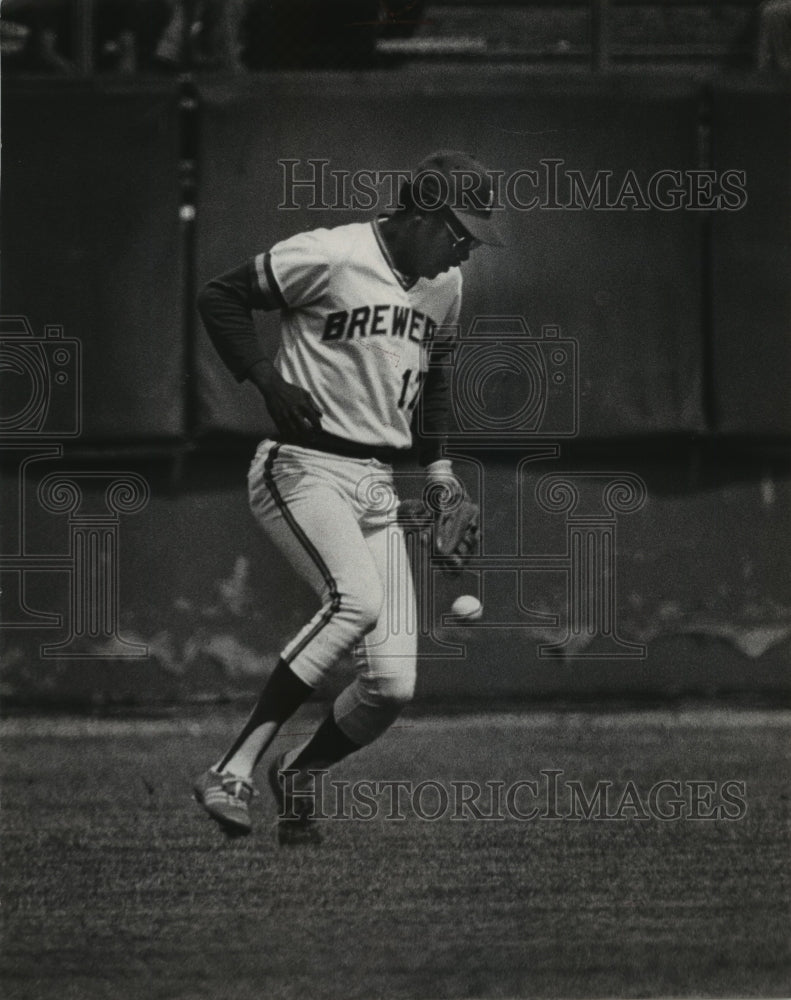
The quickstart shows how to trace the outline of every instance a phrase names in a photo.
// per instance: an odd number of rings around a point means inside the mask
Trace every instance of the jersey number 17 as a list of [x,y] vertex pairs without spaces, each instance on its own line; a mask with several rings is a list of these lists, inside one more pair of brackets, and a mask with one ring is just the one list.
[[413,373],[413,369],[407,369],[402,376],[402,387],[400,396],[397,404],[399,408],[413,409],[417,402],[420,394],[420,389],[426,373],[423,371],[417,371],[415,381],[410,388],[410,383]]

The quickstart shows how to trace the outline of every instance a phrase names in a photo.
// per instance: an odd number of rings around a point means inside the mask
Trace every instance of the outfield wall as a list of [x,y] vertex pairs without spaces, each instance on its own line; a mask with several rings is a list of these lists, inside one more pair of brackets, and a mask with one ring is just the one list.
[[[749,78],[708,80],[608,76],[565,79],[481,69],[474,76],[452,70],[386,74],[261,74],[239,82],[198,86],[198,115],[182,137],[176,85],[131,90],[10,80],[4,89],[3,312],[27,315],[35,331],[56,322],[84,345],[83,442],[172,441],[207,433],[258,433],[266,420],[255,393],[241,392],[220,368],[188,305],[192,273],[200,282],[299,229],[360,220],[371,213],[333,208],[334,184],[327,179],[324,208],[309,208],[310,192],[296,191],[297,210],[283,210],[285,159],[297,160],[294,176],[309,176],[308,159],[326,159],[328,171],[410,169],[427,150],[448,145],[471,149],[509,178],[520,170],[537,170],[537,186],[526,179],[513,192],[523,205],[537,192],[546,207],[505,213],[508,249],[481,253],[467,270],[463,324],[491,312],[523,316],[536,336],[544,324],[554,324],[582,344],[580,437],[602,439],[636,434],[721,432],[745,434],[791,434],[788,258],[791,241],[791,124],[787,86]],[[714,171],[714,198],[725,173],[731,175],[731,195],[718,211],[659,209],[655,203],[674,204],[666,182],[652,196],[651,180],[661,171],[679,171],[686,186],[700,169]],[[194,232],[179,224],[179,154],[197,154],[197,212]],[[589,185],[607,171],[610,209],[572,207],[568,173]],[[184,398],[186,378],[195,379],[193,406]]]
[[[463,330],[480,314],[521,315],[536,341],[548,324],[579,345],[579,422],[543,472],[628,473],[645,481],[648,500],[636,511],[618,518],[617,623],[626,642],[647,647],[645,659],[541,659],[536,649],[559,635],[538,625],[466,630],[466,658],[429,657],[421,674],[423,697],[529,694],[775,692],[789,689],[788,444],[791,433],[791,293],[789,289],[789,94],[787,86],[744,78],[640,80],[627,75],[568,79],[504,70],[466,73],[440,68],[411,74],[258,75],[232,84],[200,84],[197,117],[181,108],[175,84],[135,87],[11,81],[4,87],[3,315],[25,315],[36,338],[52,323],[80,345],[80,424],[74,422],[74,399],[59,388],[37,430],[13,429],[27,386],[4,375],[4,540],[0,560],[4,597],[4,690],[12,697],[146,700],[230,694],[257,686],[287,635],[310,613],[311,601],[260,538],[243,501],[244,466],[268,419],[258,396],[222,371],[196,321],[191,292],[200,282],[298,229],[357,220],[367,213],[326,208],[283,211],[283,159],[329,158],[331,170],[406,169],[431,148],[462,145],[507,174],[520,169],[576,171],[588,181],[606,169],[619,189],[631,171],[642,192],[657,171],[744,171],[746,202],[720,210],[674,211],[621,202],[619,210],[546,208],[508,212],[509,248],[483,252],[467,267]],[[86,639],[83,656],[39,655],[68,634],[71,583],[66,561],[75,513],[41,506],[40,489],[47,476],[80,469],[87,507],[99,509],[110,472],[142,477],[152,494],[137,513],[118,513],[119,635],[150,650],[149,658],[113,659],[111,646]],[[480,460],[491,496],[485,521],[492,553],[508,551],[519,518],[521,555],[562,552],[564,523],[535,508],[536,464],[520,487],[523,506],[509,514],[518,480],[511,454],[487,454]],[[564,617],[569,602],[562,573],[519,578],[525,607]],[[180,210],[179,159],[196,151],[196,222]],[[503,576],[487,581],[490,611],[509,601]],[[459,465],[472,488],[478,484],[475,460]],[[5,344],[18,351],[19,336],[4,329]],[[290,609],[273,624],[271,608]]]
[[[435,574],[422,592],[429,597],[418,697],[443,701],[465,698],[625,695],[665,696],[740,693],[777,697],[788,694],[791,645],[791,587],[787,553],[791,484],[787,466],[769,461],[737,467],[711,455],[692,466],[676,449],[663,457],[621,453],[597,461],[581,456],[529,464],[517,479],[512,463],[494,459],[486,463],[485,551],[491,556],[515,553],[517,533],[522,557],[558,557],[567,552],[567,517],[541,509],[534,490],[543,475],[640,477],[647,489],[646,501],[634,512],[618,516],[613,585],[616,635],[632,651],[616,656],[600,636],[579,635],[562,656],[541,657],[541,647],[564,640],[569,622],[569,578],[560,567],[516,573],[498,565],[451,581]],[[17,575],[4,571],[4,614],[57,613],[63,617],[46,628],[29,616],[23,628],[5,628],[2,682],[6,700],[94,703],[170,701],[224,698],[256,689],[273,665],[283,644],[316,609],[315,600],[253,523],[244,495],[244,457],[191,463],[180,486],[168,486],[166,464],[107,462],[106,473],[140,471],[154,487],[151,498],[139,512],[120,515],[117,534],[118,611],[116,636],[90,636],[90,621],[79,623],[72,612],[75,581],[65,566]],[[37,509],[37,485],[63,469],[63,460],[43,460],[28,470],[27,552],[68,556],[76,518],[66,510]],[[442,618],[453,598],[464,591],[483,595],[487,616],[474,628],[443,625]],[[84,515],[104,512],[106,477],[82,482]],[[5,481],[4,509],[10,516],[15,499],[10,474]],[[458,463],[471,490],[480,483],[474,468]],[[557,615],[558,626],[542,625],[536,615]],[[515,503],[515,482],[520,483],[522,502]],[[593,499],[596,483],[591,481],[585,498]]]

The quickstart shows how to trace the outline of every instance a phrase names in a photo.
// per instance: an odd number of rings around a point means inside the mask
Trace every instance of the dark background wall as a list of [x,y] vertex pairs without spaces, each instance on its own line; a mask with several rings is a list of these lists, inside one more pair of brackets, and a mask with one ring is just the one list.
[[184,374],[180,285],[182,267],[178,210],[178,105],[172,88],[150,92],[133,90],[98,93],[91,87],[16,83],[3,99],[3,313],[25,315],[39,334],[46,324],[57,324],[84,345],[82,390],[83,440],[92,442],[177,437],[185,431],[180,388]]
[[[520,75],[444,73],[442,81],[422,73],[413,80],[386,76],[352,88],[341,78],[327,77],[319,88],[299,77],[280,76],[242,96],[216,88],[204,88],[202,162],[206,164],[198,237],[198,274],[203,279],[305,226],[331,225],[364,217],[364,213],[310,210],[301,213],[276,210],[284,188],[279,158],[327,158],[331,169],[407,169],[436,147],[471,149],[485,162],[509,174],[519,169],[540,168],[541,160],[558,159],[590,180],[597,170],[610,169],[619,184],[630,168],[645,183],[655,171],[671,166],[682,171],[695,168],[698,91],[693,85],[622,84],[615,82],[549,85]],[[551,323],[583,342],[581,432],[589,437],[703,429],[701,331],[701,220],[693,212],[563,211],[549,209],[507,213],[508,249],[480,253],[466,275],[463,326],[479,314],[522,315],[538,336],[541,325]],[[229,383],[230,392],[216,389],[203,416],[209,425],[248,430],[252,413]],[[202,341],[201,362],[204,381],[212,379],[216,363],[210,348]],[[524,184],[518,193],[526,201],[533,192]],[[297,169],[302,178],[310,171],[306,163]]]
[[[580,430],[543,471],[615,470],[640,475],[648,485],[648,502],[619,523],[618,606],[623,635],[648,647],[648,659],[631,662],[539,660],[535,648],[553,633],[478,629],[465,632],[466,659],[428,658],[421,681],[424,696],[787,690],[791,600],[787,559],[791,350],[789,155],[791,145],[788,88],[777,83],[621,76],[572,78],[479,68],[472,74],[436,69],[410,73],[263,74],[242,82],[200,84],[198,117],[189,124],[175,84],[118,87],[11,82],[4,87],[3,315],[26,315],[37,338],[46,324],[60,324],[82,347],[82,431],[59,460],[31,465],[26,496],[20,505],[17,450],[6,450],[5,537],[18,535],[17,509],[26,507],[29,552],[65,552],[68,532],[64,516],[44,512],[34,499],[37,481],[57,469],[136,471],[149,481],[154,495],[143,512],[121,519],[120,598],[124,629],[152,650],[148,660],[39,661],[36,650],[58,630],[12,629],[5,634],[6,688],[13,694],[116,698],[213,696],[256,685],[312,603],[259,535],[244,505],[244,470],[268,417],[258,396],[223,372],[197,323],[191,301],[195,285],[297,230],[358,220],[365,212],[278,209],[283,185],[278,159],[329,158],[331,169],[407,169],[434,147],[459,146],[506,172],[554,159],[588,177],[602,169],[646,181],[657,169],[745,170],[748,201],[738,212],[549,210],[507,213],[508,249],[482,252],[466,269],[463,329],[479,314],[520,314],[536,338],[546,323],[579,342]],[[515,474],[507,455],[488,454],[484,464],[500,502],[490,510],[489,531],[500,540],[512,529],[504,515]],[[42,571],[24,574],[25,601],[63,612],[67,598],[64,574]],[[180,213],[179,170],[185,137],[196,141],[198,180],[195,225]],[[557,527],[530,508],[529,552],[558,551]],[[530,607],[563,613],[563,587],[548,575],[537,579]],[[25,387],[4,368],[5,418]],[[61,441],[53,423],[36,441]],[[6,568],[7,596],[22,578]],[[264,321],[261,333],[272,344],[275,324]]]

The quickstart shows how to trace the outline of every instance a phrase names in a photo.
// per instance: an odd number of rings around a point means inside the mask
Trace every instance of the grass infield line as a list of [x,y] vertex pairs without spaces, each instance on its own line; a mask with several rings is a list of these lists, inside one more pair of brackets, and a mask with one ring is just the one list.
[[[393,726],[391,731],[422,729],[427,726],[433,731],[470,731],[495,727],[525,728],[533,731],[551,729],[561,723],[568,727],[582,726],[587,729],[614,729],[631,730],[646,724],[678,730],[714,727],[720,729],[791,728],[791,711],[784,709],[745,709],[702,707],[675,711],[668,709],[646,709],[642,711],[557,711],[533,710],[510,713],[474,712],[459,715],[410,718],[408,714]],[[75,716],[17,716],[0,721],[0,737],[11,739],[47,738],[74,739],[93,737],[154,736],[231,736],[247,713],[241,708],[234,712],[225,709],[215,718],[187,713],[181,718],[150,719],[130,718],[87,718]],[[283,737],[309,735],[313,730],[303,720],[284,725],[281,731]]]

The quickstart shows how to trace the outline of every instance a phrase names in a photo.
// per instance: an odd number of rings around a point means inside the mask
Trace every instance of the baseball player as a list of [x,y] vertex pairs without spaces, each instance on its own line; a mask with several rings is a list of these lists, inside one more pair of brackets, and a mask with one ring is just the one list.
[[[417,450],[429,478],[445,482],[453,475],[450,461],[442,458],[441,429],[447,425],[450,389],[442,367],[428,365],[437,351],[446,349],[460,313],[462,279],[459,267],[480,244],[502,245],[492,212],[494,193],[486,168],[464,153],[444,150],[425,159],[401,189],[398,211],[366,222],[299,233],[207,284],[197,301],[205,327],[219,355],[238,380],[249,379],[260,390],[278,432],[259,444],[248,474],[250,508],[263,530],[318,596],[318,611],[286,645],[248,720],[225,754],[195,781],[194,797],[229,836],[249,833],[254,769],[280,728],[348,651],[355,649],[357,673],[311,738],[273,761],[267,775],[282,818],[307,841],[320,839],[302,795],[311,771],[324,770],[382,735],[413,696],[416,674],[413,585],[400,527],[394,524],[393,463],[410,451],[417,409],[422,409],[422,425],[432,430]],[[253,330],[253,309],[280,311],[281,339],[275,360],[266,357]],[[386,599],[398,587],[399,600]]]

